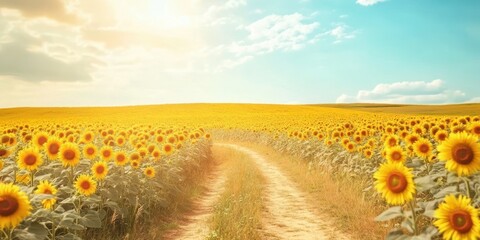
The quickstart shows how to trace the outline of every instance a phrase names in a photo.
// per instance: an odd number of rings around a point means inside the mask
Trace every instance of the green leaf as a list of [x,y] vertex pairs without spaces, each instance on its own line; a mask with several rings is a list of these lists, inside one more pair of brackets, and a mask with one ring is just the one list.
[[403,212],[401,207],[399,206],[394,206],[396,207],[391,207],[383,212],[378,216],[375,219],[375,221],[387,221],[398,217],[402,217],[403,216]]
[[42,225],[39,223],[33,222],[25,229],[16,231],[16,237],[20,239],[31,240],[43,239],[47,238],[48,234],[48,230]]
[[100,217],[98,213],[94,211],[89,211],[81,220],[83,226],[90,228],[101,228],[101,221]]
[[450,194],[454,194],[458,192],[457,190],[457,186],[451,186],[447,187],[443,189],[439,192],[437,194],[436,193],[434,197],[438,199],[440,198],[444,198],[445,196]]
[[433,178],[429,175],[423,177],[417,178],[414,181],[417,189],[419,193],[420,192],[428,191],[429,190],[436,186],[436,185]]

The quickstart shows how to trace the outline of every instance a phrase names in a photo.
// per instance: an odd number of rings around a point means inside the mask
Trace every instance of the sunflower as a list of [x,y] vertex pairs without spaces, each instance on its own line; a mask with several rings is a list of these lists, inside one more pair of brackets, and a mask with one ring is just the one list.
[[462,132],[463,133],[454,133],[449,136],[445,141],[440,144],[437,148],[439,152],[438,158],[443,161],[447,161],[445,166],[449,171],[454,172],[461,176],[464,175],[468,176],[474,174],[480,170],[480,145],[477,141],[477,137],[473,135]]
[[373,155],[373,153],[371,149],[369,148],[368,148],[364,150],[363,153],[365,157],[365,158],[370,159]]
[[117,136],[116,143],[118,146],[122,146],[124,145],[126,141],[124,137],[123,136],[119,136],[118,138]]
[[[43,180],[38,184],[37,189],[35,192],[37,194],[48,194],[55,195],[57,192],[57,188],[53,185],[47,180]],[[45,209],[52,209],[54,204],[56,203],[56,198],[54,197],[52,198],[50,198],[42,200],[42,204]]]
[[130,161],[136,161],[134,160],[139,161],[140,161],[140,157],[139,153],[135,152],[134,152],[132,153],[131,153],[129,157]]
[[39,132],[35,134],[33,138],[33,144],[39,148],[42,148],[43,146],[48,140],[49,135],[47,133],[43,132]]
[[155,138],[156,142],[159,143],[163,143],[164,141],[165,140],[163,135],[157,135]]
[[57,159],[59,151],[61,146],[61,142],[59,138],[55,137],[50,137],[46,143],[45,142],[45,147],[48,158],[52,160]]
[[411,145],[412,145],[421,138],[418,134],[414,133],[412,134],[408,134],[410,135],[406,136],[406,139],[405,139],[408,144]]
[[79,163],[80,159],[80,153],[79,149],[77,145],[73,143],[64,143],[60,148],[60,158],[62,162],[63,166],[75,166]]
[[395,135],[389,135],[385,138],[384,145],[386,147],[393,147],[399,145],[399,138]]
[[355,151],[355,144],[351,142],[349,142],[345,147],[348,152],[350,152],[350,153]]
[[155,169],[152,167],[148,167],[144,169],[144,173],[147,177],[151,178],[155,177]]
[[173,151],[174,149],[172,145],[168,143],[167,143],[163,145],[163,151],[164,151],[166,155],[170,155]]
[[90,143],[94,140],[95,136],[93,132],[89,131],[88,131],[84,133],[82,137],[82,141],[85,143]]
[[434,216],[436,219],[433,224],[438,228],[439,232],[443,234],[443,239],[457,239],[461,240],[478,239],[480,238],[480,223],[478,210],[471,205],[471,199],[464,196],[460,196],[457,198],[453,195],[448,195],[435,211]]
[[415,191],[415,187],[413,181],[413,175],[410,169],[406,167],[401,163],[395,162],[383,163],[378,170],[374,173],[375,183],[375,187],[380,194],[386,199],[387,203],[394,205],[401,205],[411,200]]
[[474,122],[469,125],[470,132],[478,137],[480,137],[480,122]]
[[130,163],[132,167],[136,169],[137,168],[139,168],[140,164],[141,163],[137,160],[132,160]]
[[24,192],[20,191],[19,187],[12,184],[8,184],[0,183],[0,229],[5,229],[14,228],[24,219],[29,215],[32,208],[30,204],[29,200],[27,196]]
[[123,166],[128,162],[128,158],[127,158],[125,153],[123,152],[118,152],[116,153],[115,154],[114,159],[115,165],[119,166]]
[[96,153],[97,155],[98,150],[96,146],[92,144],[88,144],[83,147],[83,156],[88,159],[92,160],[96,158]]
[[97,183],[91,176],[83,174],[78,177],[74,184],[76,189],[77,189],[77,192],[85,196],[89,196],[95,193],[96,191]]
[[385,152],[385,158],[386,158],[388,162],[399,162],[404,163],[406,160],[406,154],[401,146],[395,146],[393,147],[387,148]]
[[91,169],[93,175],[96,179],[101,180],[105,178],[108,173],[108,168],[107,164],[103,161],[99,161],[95,163],[94,163]]
[[11,150],[10,152],[9,149],[3,146],[0,146],[0,159],[5,158],[6,158],[11,154]]
[[428,159],[432,152],[433,147],[430,141],[424,138],[421,138],[413,144],[413,148],[416,155],[424,159]]
[[444,141],[445,141],[448,136],[448,132],[444,130],[440,130],[436,132],[435,136],[435,140],[440,143]]
[[17,159],[17,164],[20,169],[31,171],[38,170],[39,166],[43,164],[43,160],[41,154],[40,156],[39,150],[35,147],[31,147],[21,150],[20,152]]
[[171,135],[167,136],[167,142],[171,144],[175,144],[177,140],[177,137],[174,135]]
[[109,161],[112,157],[113,155],[113,151],[111,147],[109,146],[103,146],[100,150],[100,154],[101,158],[105,161]]
[[10,136],[7,134],[3,135],[2,136],[0,139],[0,144],[4,144],[6,145],[8,144],[10,140]]
[[157,161],[160,160],[161,156],[161,152],[160,150],[156,148],[151,154],[151,155],[153,158],[153,159]]

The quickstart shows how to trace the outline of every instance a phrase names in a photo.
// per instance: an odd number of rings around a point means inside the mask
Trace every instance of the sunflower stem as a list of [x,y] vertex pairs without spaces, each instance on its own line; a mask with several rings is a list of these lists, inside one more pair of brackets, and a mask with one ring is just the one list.
[[8,234],[2,229],[1,231],[6,238],[8,239]]
[[30,172],[31,177],[30,186],[33,187],[34,181],[34,177],[35,175],[33,170],[31,171]]
[[415,237],[417,234],[418,236],[417,221],[417,217],[416,213],[415,208],[414,200],[410,201],[409,204],[412,212],[413,224],[413,228]]
[[74,180],[74,168],[75,167],[71,166],[70,177],[70,184],[73,184]]
[[468,179],[466,178],[462,178],[465,184],[466,188],[467,197],[470,199],[471,199],[470,185]]

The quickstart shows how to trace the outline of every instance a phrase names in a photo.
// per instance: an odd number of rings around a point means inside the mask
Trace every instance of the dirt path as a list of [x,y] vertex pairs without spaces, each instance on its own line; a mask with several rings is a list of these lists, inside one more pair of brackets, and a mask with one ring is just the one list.
[[226,146],[237,150],[249,155],[255,162],[267,180],[267,184],[265,194],[266,197],[265,202],[266,208],[263,214],[263,231],[265,239],[324,239],[350,239],[345,235],[338,232],[333,228],[327,216],[323,216],[316,214],[312,208],[308,205],[303,195],[297,188],[294,183],[287,178],[278,168],[270,163],[260,154],[245,147],[232,144],[216,144],[220,146]]
[[171,239],[194,240],[205,239],[209,232],[208,224],[207,222],[213,211],[213,208],[217,200],[224,190],[226,175],[217,167],[212,172],[205,184],[207,188],[203,195],[194,202],[192,212],[185,216],[185,221],[181,222],[179,228],[163,236],[164,239]]

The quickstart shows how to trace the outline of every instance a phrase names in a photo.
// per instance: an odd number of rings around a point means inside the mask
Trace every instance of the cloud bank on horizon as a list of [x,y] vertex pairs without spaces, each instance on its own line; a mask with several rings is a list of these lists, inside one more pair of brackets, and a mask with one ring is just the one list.
[[167,0],[163,1],[147,0],[132,1],[128,0],[0,0],[0,107],[35,106],[91,106],[202,102],[298,103],[353,102],[416,103],[447,103],[480,102],[480,96],[474,87],[478,84],[480,73],[480,22],[474,9],[480,8],[479,1],[438,3],[433,0],[428,0],[413,4],[414,0],[374,0],[326,1],[321,4],[315,1],[298,0],[272,4],[273,0],[259,2],[244,0]]

